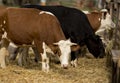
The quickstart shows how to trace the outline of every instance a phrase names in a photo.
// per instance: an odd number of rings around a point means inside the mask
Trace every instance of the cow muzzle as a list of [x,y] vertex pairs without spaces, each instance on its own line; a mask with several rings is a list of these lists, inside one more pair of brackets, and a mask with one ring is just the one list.
[[64,64],[60,66],[63,67],[61,68],[68,69],[68,64]]

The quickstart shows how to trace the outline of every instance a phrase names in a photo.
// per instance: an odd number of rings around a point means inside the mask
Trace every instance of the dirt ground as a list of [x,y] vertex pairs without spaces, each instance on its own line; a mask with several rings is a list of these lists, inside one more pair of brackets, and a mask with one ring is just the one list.
[[8,64],[6,69],[1,69],[0,67],[0,83],[110,83],[111,75],[111,69],[107,67],[106,66],[106,58],[100,59],[93,59],[83,58],[79,58],[78,61],[78,67],[75,68],[70,66],[68,69],[62,69],[60,66],[60,64],[50,63],[50,71],[47,73],[41,71],[41,64],[39,63],[35,63],[34,61],[30,62],[27,66],[23,66],[23,67],[18,66],[16,61],[11,62]]

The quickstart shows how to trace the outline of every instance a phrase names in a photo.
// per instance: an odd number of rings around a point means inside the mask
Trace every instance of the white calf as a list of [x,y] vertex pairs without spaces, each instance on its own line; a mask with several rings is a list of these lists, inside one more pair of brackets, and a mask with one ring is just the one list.
[[0,49],[0,63],[2,68],[6,68],[5,59],[6,56],[9,56],[9,54],[8,50],[4,47]]

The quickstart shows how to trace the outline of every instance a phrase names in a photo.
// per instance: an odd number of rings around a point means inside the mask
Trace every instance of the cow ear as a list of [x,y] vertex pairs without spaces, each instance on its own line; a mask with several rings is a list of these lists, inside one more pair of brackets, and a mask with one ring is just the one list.
[[54,45],[58,45],[60,43],[57,42],[55,43],[52,44]]
[[80,46],[78,45],[72,45],[71,47],[71,51],[76,51],[80,49]]
[[67,39],[67,41],[70,46],[77,45],[77,43],[72,43],[70,39],[71,38]]
[[79,44],[75,43],[72,43],[71,41],[70,46],[77,46]]
[[60,44],[60,40],[59,42],[53,43],[53,45],[59,45]]
[[59,48],[58,45],[54,44],[53,45],[49,45],[49,47],[54,54],[56,54],[56,52],[57,52]]

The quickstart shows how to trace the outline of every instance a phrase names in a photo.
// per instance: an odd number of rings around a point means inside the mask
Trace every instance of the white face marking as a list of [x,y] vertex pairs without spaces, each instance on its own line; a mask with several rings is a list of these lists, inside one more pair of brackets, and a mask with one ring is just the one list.
[[38,14],[44,14],[45,13],[50,15],[55,16],[53,13],[46,11],[42,11]]
[[69,44],[68,46],[66,42],[64,43],[63,41],[63,44],[59,45],[60,51],[61,49],[61,54],[60,58],[61,64],[62,67],[67,66],[69,63],[69,59],[71,51]]
[[67,67],[69,64],[70,55],[71,51],[71,46],[73,45],[77,45],[75,43],[71,43],[71,41],[69,40],[64,41],[66,40],[64,40],[62,40],[57,43],[61,51],[60,59],[61,65],[61,67],[67,68]]

